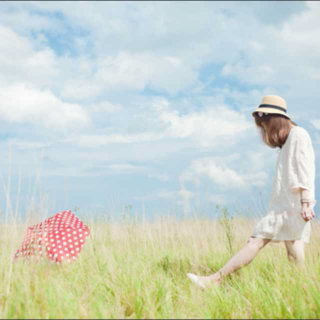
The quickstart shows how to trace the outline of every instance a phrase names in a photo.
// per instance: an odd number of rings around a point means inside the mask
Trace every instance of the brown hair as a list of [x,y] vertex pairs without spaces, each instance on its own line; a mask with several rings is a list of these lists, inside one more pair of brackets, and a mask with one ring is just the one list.
[[[260,118],[256,112],[254,114],[255,123],[261,134],[262,139],[264,143],[265,143],[272,148],[278,148],[276,147],[282,148],[286,141],[290,131],[292,125],[297,126],[297,124],[291,120],[279,114],[265,114]],[[267,128],[265,130],[262,124],[263,122]]]

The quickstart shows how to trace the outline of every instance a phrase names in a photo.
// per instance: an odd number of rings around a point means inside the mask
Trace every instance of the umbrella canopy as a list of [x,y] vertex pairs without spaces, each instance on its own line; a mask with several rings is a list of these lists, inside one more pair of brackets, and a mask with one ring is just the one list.
[[65,211],[58,213],[42,222],[27,229],[27,233],[20,247],[15,254],[15,259],[21,257],[25,258],[32,257],[46,258],[54,262],[59,263],[66,261],[70,262],[76,260],[84,245],[86,239],[90,234],[90,229],[70,211]]

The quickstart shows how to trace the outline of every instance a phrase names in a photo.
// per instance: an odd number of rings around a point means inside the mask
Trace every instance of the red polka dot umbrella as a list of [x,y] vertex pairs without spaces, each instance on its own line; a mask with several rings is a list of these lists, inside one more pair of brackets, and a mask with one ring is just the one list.
[[82,223],[71,211],[63,211],[44,221],[27,229],[27,233],[20,247],[15,254],[15,259],[22,257],[26,258],[31,257],[38,257],[42,259],[45,257],[54,262],[59,263],[63,261],[68,261],[68,262],[76,260],[83,247],[87,237],[89,236],[90,232],[89,228]]

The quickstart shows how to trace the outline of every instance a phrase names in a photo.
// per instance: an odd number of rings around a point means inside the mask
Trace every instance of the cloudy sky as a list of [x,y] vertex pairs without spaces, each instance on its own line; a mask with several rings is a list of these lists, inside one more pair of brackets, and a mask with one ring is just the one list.
[[262,144],[255,128],[251,114],[265,94],[277,94],[286,99],[289,113],[298,124],[308,130],[313,142],[319,166],[320,140],[319,88],[320,80],[320,3],[313,2],[51,2],[2,2],[0,9],[0,140],[2,152],[0,173],[2,182],[1,208],[24,211],[27,206],[37,203],[53,211],[78,208],[83,211],[104,214],[126,211],[151,215],[213,212],[216,205],[225,206],[234,211],[262,214],[267,201],[278,152]]

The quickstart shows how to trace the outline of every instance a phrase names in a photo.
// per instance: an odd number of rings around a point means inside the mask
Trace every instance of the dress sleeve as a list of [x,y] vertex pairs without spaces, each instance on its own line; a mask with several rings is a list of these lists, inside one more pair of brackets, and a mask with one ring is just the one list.
[[293,163],[294,173],[296,178],[292,187],[292,191],[296,192],[302,190],[302,199],[310,202],[315,204],[315,157],[311,139],[307,131],[305,130],[300,130],[296,137],[294,141]]

